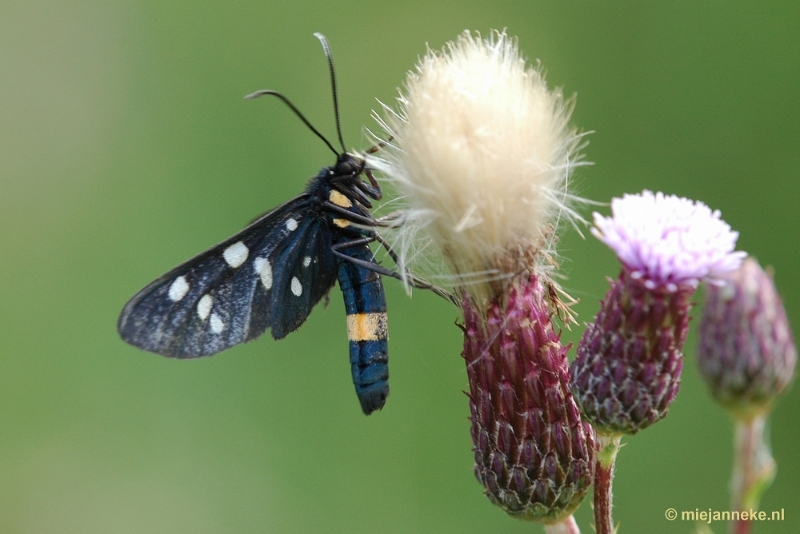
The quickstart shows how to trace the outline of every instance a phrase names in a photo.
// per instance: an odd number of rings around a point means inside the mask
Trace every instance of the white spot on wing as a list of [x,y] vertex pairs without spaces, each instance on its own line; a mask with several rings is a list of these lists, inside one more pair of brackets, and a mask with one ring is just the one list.
[[308,267],[310,265],[311,261],[311,257],[309,256],[305,256],[303,261],[303,265],[304,267]]
[[297,229],[298,225],[297,221],[293,218],[290,218],[286,220],[286,226],[289,231],[293,231]]
[[291,291],[294,295],[298,297],[302,295],[303,288],[300,282],[297,278],[298,277],[293,277],[291,281]]
[[273,281],[273,277],[272,270],[271,266],[269,262],[266,258],[258,257],[254,261],[254,268],[256,273],[260,276],[262,283],[267,290],[271,289]]
[[218,334],[222,332],[224,328],[224,323],[218,314],[212,313],[210,321],[210,328],[213,333]]
[[186,280],[184,276],[180,276],[176,278],[170,286],[168,294],[169,299],[174,302],[178,302],[183,299],[188,292],[190,287]]
[[225,260],[232,268],[236,268],[242,265],[246,260],[249,254],[249,249],[245,246],[243,242],[240,241],[231,245],[224,250],[223,255]]
[[205,294],[200,300],[197,305],[197,314],[201,320],[205,320],[209,316],[213,302],[213,298],[210,294]]

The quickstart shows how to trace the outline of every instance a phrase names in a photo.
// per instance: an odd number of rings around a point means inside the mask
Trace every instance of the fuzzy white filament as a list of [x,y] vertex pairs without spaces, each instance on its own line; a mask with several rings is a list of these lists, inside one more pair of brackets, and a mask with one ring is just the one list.
[[407,78],[395,112],[384,105],[384,118],[377,118],[393,141],[376,166],[393,184],[409,206],[394,244],[400,253],[402,270],[413,261],[414,252],[432,239],[456,277],[456,285],[469,285],[466,278],[492,272],[505,276],[519,275],[520,263],[504,261],[510,255],[534,260],[521,267],[532,270],[541,263],[538,253],[548,248],[559,218],[578,218],[569,206],[573,199],[566,190],[572,170],[578,165],[581,136],[567,123],[573,107],[558,90],[548,90],[541,68],[527,64],[518,51],[516,41],[497,31],[485,40],[466,31],[441,52],[429,51]]
[[629,195],[613,199],[611,204],[612,216],[607,218],[595,212],[592,233],[612,249],[623,264],[651,285],[697,284],[702,279],[712,280],[737,268],[747,253],[734,251],[738,235],[720,216],[720,211],[713,211],[702,202],[645,190],[641,194]]

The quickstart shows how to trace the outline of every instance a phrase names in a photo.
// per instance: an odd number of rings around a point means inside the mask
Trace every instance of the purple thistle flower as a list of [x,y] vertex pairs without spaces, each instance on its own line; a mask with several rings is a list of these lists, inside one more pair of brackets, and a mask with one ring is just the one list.
[[797,353],[787,316],[772,279],[753,258],[747,258],[739,269],[723,277],[724,285],[708,285],[705,289],[705,306],[700,320],[698,354],[699,368],[715,399],[726,408],[745,418],[768,411],[773,400],[787,388],[794,377]]
[[601,434],[633,434],[666,416],[669,406],[679,391],[683,357],[682,351],[688,328],[690,299],[701,279],[715,280],[739,266],[744,253],[733,251],[738,234],[720,219],[719,211],[712,211],[704,204],[677,197],[646,191],[638,195],[628,195],[612,201],[612,218],[596,214],[593,234],[614,250],[623,265],[618,279],[613,281],[594,323],[588,326],[578,347],[576,360],[571,367],[572,389],[584,415]]
[[680,285],[696,286],[701,279],[714,280],[737,268],[746,254],[733,251],[739,234],[720,218],[719,210],[713,211],[701,202],[694,202],[688,199],[645,190],[641,194],[633,195],[627,194],[620,198],[613,199],[611,205],[613,217],[605,217],[595,212],[592,233],[614,251],[623,265],[629,270],[634,279],[642,279],[647,288],[663,287],[673,291]]

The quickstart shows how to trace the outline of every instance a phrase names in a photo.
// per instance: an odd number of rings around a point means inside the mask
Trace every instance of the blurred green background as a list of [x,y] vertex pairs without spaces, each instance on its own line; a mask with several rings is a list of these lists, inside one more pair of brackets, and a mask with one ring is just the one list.
[[[284,91],[329,137],[334,135],[327,69],[315,32],[327,34],[337,63],[344,133],[348,145],[365,149],[376,98],[392,103],[397,87],[427,44],[436,49],[465,29],[508,28],[528,58],[542,60],[550,83],[578,96],[574,124],[593,133],[585,155],[596,164],[577,173],[578,193],[597,201],[648,188],[704,200],[741,233],[740,247],[772,267],[796,332],[800,331],[798,203],[800,199],[800,3],[644,2],[420,2],[196,2],[1,1],[0,9],[0,533],[541,532],[541,526],[517,522],[488,503],[472,474],[465,375],[455,309],[423,291],[408,299],[396,282],[386,281],[391,321],[391,395],[384,411],[363,417],[350,381],[343,305],[336,289],[326,310],[320,306],[300,330],[279,343],[267,337],[208,359],[179,362],[139,351],[118,340],[114,324],[126,299],[163,272],[238,230],[253,217],[299,193],[310,176],[333,161],[328,149],[276,100],[243,101],[242,96],[261,87]],[[664,519],[665,508],[727,510],[732,424],[710,399],[697,375],[690,338],[683,388],[667,420],[628,440],[616,467],[615,516],[623,533],[692,532],[695,525]],[[796,388],[783,398],[772,416],[772,447],[780,469],[761,509],[785,509],[786,522],[757,524],[754,533],[795,533],[800,512],[800,393]],[[562,240],[566,289],[580,299],[579,318],[590,321],[618,265],[609,249],[570,230]],[[584,532],[591,532],[589,502],[576,514]],[[564,335],[576,342],[580,328]]]

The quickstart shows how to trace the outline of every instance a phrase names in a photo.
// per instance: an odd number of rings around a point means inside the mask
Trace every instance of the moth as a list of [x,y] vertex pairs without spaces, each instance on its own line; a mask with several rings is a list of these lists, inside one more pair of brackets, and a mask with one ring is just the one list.
[[345,301],[352,378],[363,412],[367,415],[383,407],[389,393],[387,308],[381,275],[400,276],[376,263],[369,244],[377,240],[394,255],[375,229],[384,223],[371,215],[372,202],[383,198],[380,187],[366,163],[366,155],[380,149],[380,144],[361,155],[347,154],[342,140],[332,56],[326,38],[317,32],[329,64],[338,137],[342,150],[338,151],[310,123],[288,99],[276,91],[263,90],[244,97],[274,96],[283,101],[336,155],[335,165],[324,168],[311,179],[303,193],[262,216],[238,233],[168,272],[137,293],[124,307],[118,321],[118,331],[123,340],[139,348],[169,357],[192,358],[215,354],[235,345],[255,339],[269,329],[273,338],[279,340],[302,325],[314,307],[338,281]]

